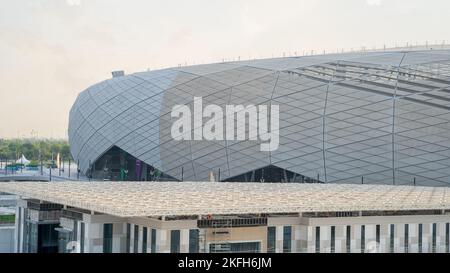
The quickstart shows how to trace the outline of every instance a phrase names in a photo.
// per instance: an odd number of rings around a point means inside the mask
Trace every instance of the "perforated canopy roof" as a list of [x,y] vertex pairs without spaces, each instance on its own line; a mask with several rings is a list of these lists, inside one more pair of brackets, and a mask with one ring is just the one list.
[[24,182],[0,183],[0,192],[4,192],[41,200],[123,217],[202,215],[213,214],[217,215],[232,214],[267,213],[326,212],[353,211],[450,209],[450,189],[443,187],[425,187],[370,185],[331,184],[263,183],[214,183],[184,182],[180,183],[160,182],[54,182],[47,183]]

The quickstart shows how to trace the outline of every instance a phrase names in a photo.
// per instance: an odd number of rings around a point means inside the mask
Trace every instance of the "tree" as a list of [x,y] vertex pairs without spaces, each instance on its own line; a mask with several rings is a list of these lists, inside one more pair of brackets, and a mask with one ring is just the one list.
[[55,157],[58,152],[65,160],[72,159],[70,151],[70,146],[68,142],[64,140],[51,140],[43,139],[39,140],[29,139],[20,139],[22,140],[12,139],[10,140],[0,139],[0,157],[4,159],[7,158],[10,160],[17,159],[22,153],[30,160],[40,160],[39,155],[41,155],[43,161],[51,159],[52,153]]

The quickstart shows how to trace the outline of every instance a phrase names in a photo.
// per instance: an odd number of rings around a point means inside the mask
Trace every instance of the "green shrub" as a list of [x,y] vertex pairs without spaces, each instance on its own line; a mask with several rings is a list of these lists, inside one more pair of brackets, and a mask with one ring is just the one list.
[[15,221],[15,215],[0,215],[0,223],[14,223]]

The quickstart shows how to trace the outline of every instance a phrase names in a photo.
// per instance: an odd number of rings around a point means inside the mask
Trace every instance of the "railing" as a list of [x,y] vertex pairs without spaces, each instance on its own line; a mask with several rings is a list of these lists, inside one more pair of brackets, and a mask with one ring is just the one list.
[[449,253],[449,246],[442,244],[434,246],[434,248],[432,244],[423,244],[421,251],[418,246],[400,247],[394,247],[392,250],[389,246],[385,247],[381,247],[373,245],[373,246],[370,245],[364,249],[358,248],[351,248],[349,252],[347,252],[344,248],[342,252],[341,249],[337,249],[335,248],[333,252],[331,247],[323,248],[318,252],[314,246],[310,247],[293,250],[292,253],[390,253],[398,254],[407,253]]
[[28,200],[27,203],[27,207],[30,209],[41,211],[47,211],[60,210],[64,207],[62,205],[50,203],[39,203],[38,201]]
[[230,219],[215,219],[199,220],[198,219],[197,224],[199,228],[225,228],[242,227],[265,226],[267,225],[267,218],[232,218]]
[[61,216],[64,217],[71,219],[80,220],[84,219],[83,218],[83,213],[70,210],[64,209],[61,212]]
[[44,221],[59,221],[61,214],[61,210],[45,211],[29,210],[29,220],[37,222]]

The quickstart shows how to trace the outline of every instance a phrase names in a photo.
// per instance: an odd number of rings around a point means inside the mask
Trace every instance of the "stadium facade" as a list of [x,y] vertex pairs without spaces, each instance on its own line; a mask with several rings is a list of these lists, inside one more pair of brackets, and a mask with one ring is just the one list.
[[[206,181],[213,171],[216,180],[225,181],[318,182],[410,185],[445,186],[450,183],[450,50],[426,50],[420,51],[395,51],[337,54],[244,61],[182,67],[124,75],[116,72],[113,78],[94,85],[81,93],[70,111],[69,136],[72,154],[82,172],[98,179],[117,180],[177,180]],[[202,97],[204,105],[279,105],[279,149],[266,152],[260,150],[261,141],[238,141],[174,140],[171,135],[171,127],[174,121],[170,114],[175,105],[193,106],[194,97]]]
[[120,182],[18,182],[0,183],[0,191],[21,196],[17,204],[14,239],[14,251],[20,253],[250,253],[450,253],[450,193],[446,187],[426,187],[414,186],[275,183],[148,182],[124,183]]

